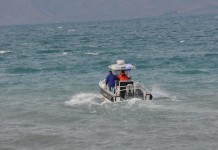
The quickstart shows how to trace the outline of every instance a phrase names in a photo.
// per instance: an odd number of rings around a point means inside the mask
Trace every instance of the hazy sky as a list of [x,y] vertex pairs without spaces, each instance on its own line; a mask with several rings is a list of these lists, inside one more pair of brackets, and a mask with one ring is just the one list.
[[155,16],[172,15],[188,15],[211,14],[218,14],[218,0],[0,0],[0,25],[17,24],[31,24],[40,23],[65,22],[87,21],[98,20],[125,19],[129,19],[141,17]]

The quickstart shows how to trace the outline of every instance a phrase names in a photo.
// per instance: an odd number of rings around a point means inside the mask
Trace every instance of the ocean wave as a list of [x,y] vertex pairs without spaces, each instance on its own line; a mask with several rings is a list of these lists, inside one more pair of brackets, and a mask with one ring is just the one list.
[[176,74],[182,74],[186,75],[199,74],[208,74],[210,73],[206,70],[202,69],[195,69],[191,70],[185,70],[179,71],[175,71]]
[[62,52],[63,55],[67,55],[69,53],[67,52]]
[[203,56],[208,57],[212,57],[210,58],[214,57],[212,58],[218,58],[218,53],[207,53]]
[[88,52],[83,54],[88,55],[92,55],[96,56],[100,54],[101,53],[96,53]]
[[0,51],[0,54],[12,53],[12,51]]
[[75,29],[69,29],[68,32],[75,32],[77,30]]
[[13,68],[7,69],[8,74],[9,73],[15,74],[26,73],[33,73],[40,72],[40,70],[38,69],[33,68],[29,67],[15,67],[17,68]]
[[42,54],[47,54],[56,53],[60,53],[62,51],[58,50],[40,50],[35,53]]

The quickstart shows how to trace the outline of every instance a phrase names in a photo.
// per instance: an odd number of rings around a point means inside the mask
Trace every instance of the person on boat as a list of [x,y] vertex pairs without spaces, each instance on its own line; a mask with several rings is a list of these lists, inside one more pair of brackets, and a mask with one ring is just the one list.
[[125,71],[123,69],[121,72],[117,77],[118,77],[120,81],[126,81],[130,78],[125,74]]
[[109,73],[106,78],[106,85],[108,85],[110,91],[112,91],[112,90],[115,86],[115,81],[118,80],[117,76],[116,76],[111,72],[113,71],[109,71]]

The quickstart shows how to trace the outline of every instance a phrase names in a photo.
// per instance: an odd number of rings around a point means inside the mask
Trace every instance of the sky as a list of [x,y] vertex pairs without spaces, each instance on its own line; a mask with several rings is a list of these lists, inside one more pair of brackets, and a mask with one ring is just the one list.
[[108,20],[127,19],[131,19],[147,17],[168,16],[194,15],[217,14],[218,16],[218,0],[0,0],[0,25],[27,24],[42,24],[46,23],[67,22],[94,21]]

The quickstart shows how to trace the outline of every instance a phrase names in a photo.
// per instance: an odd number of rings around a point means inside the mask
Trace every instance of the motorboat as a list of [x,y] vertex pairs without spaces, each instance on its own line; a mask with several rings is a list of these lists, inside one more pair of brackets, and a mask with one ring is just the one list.
[[112,102],[119,101],[121,101],[133,99],[135,98],[143,100],[152,100],[153,97],[151,93],[151,90],[146,89],[142,84],[137,81],[133,80],[132,81],[131,72],[133,70],[137,68],[132,64],[127,63],[126,64],[124,60],[117,60],[115,64],[112,64],[108,66],[110,70],[113,74],[117,76],[121,71],[124,71],[127,76],[129,77],[128,80],[124,81],[116,80],[115,82],[115,86],[111,91],[109,88],[106,84],[106,79],[100,80],[99,84],[100,90],[100,94],[104,96],[103,97]]

